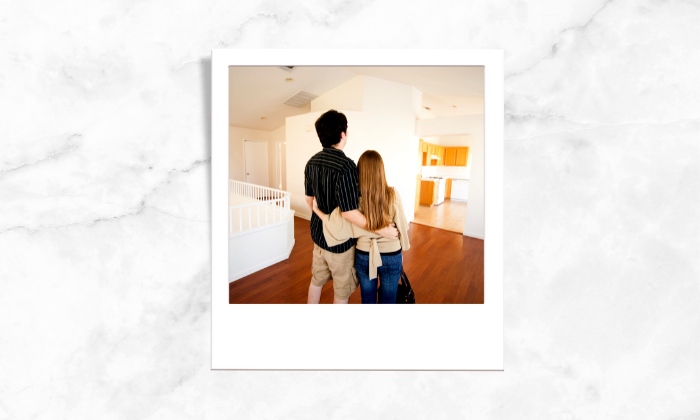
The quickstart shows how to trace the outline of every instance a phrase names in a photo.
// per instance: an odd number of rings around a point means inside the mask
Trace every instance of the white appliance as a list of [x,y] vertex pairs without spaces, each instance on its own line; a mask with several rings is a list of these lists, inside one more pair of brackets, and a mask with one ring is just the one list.
[[446,184],[446,179],[441,177],[438,183],[438,190],[437,201],[434,205],[439,205],[443,203],[445,198]]
[[457,179],[452,179],[451,196],[451,201],[468,201],[469,180]]

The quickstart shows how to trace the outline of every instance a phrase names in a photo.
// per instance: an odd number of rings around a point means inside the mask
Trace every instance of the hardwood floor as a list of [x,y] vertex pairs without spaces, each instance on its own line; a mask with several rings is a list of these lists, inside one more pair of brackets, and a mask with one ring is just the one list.
[[[417,224],[411,223],[409,231],[410,250],[404,252],[404,268],[415,294],[417,304],[482,304],[484,300],[483,263],[484,259],[483,240],[467,237],[461,234]],[[289,259],[230,283],[229,288],[229,303],[306,303],[309,283],[311,278],[311,264],[313,244],[310,235],[309,221],[295,216],[294,224],[295,234],[295,245]],[[333,299],[332,281],[324,286],[320,303],[332,303]],[[361,303],[359,287],[350,297],[350,304]]]

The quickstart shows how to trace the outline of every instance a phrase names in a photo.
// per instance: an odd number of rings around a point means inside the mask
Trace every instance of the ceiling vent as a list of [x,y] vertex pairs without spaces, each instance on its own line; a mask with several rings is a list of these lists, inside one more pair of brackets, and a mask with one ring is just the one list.
[[288,72],[291,72],[294,67],[295,66],[281,66],[280,68]]
[[318,98],[318,96],[304,91],[301,91],[296,94],[283,103],[295,107],[301,107],[307,104],[314,99]]

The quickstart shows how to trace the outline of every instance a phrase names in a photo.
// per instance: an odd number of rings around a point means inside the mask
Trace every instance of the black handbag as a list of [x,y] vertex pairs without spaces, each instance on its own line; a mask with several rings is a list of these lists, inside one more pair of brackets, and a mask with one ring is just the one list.
[[397,290],[396,304],[416,304],[414,293],[409,282],[406,274],[404,270],[402,269],[400,280]]

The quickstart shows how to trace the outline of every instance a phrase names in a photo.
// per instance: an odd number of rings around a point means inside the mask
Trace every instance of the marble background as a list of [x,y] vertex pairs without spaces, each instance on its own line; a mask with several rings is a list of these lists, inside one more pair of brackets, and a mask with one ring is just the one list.
[[[229,2],[226,1],[1,2],[0,12],[0,419],[321,418],[700,419],[700,145],[700,5],[698,1],[611,0],[490,2],[367,0]],[[209,60],[211,48],[502,48],[506,51],[505,228],[505,372],[256,372],[210,371],[210,219]]]

